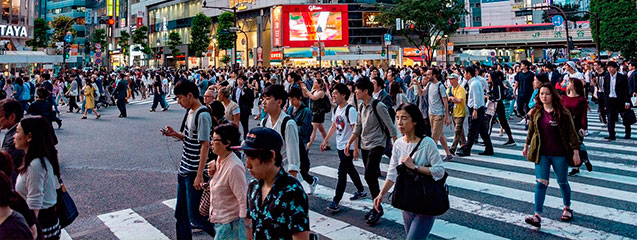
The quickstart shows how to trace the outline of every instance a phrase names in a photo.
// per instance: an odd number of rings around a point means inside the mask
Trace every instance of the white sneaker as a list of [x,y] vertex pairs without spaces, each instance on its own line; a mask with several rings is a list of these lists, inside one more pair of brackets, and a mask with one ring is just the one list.
[[310,193],[309,191],[308,195],[313,195],[315,191],[316,187],[318,184],[319,178],[315,176],[313,176],[313,182],[310,186]]
[[522,119],[518,124],[526,124],[526,119]]

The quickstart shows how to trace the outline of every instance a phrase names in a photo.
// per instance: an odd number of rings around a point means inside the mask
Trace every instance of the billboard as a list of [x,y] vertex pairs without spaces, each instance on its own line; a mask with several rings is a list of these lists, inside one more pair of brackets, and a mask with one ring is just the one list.
[[[349,46],[348,13],[348,9],[347,5],[285,5],[281,7],[281,11],[283,46],[290,47],[311,47],[320,40],[327,47]],[[317,31],[320,26],[321,32]]]

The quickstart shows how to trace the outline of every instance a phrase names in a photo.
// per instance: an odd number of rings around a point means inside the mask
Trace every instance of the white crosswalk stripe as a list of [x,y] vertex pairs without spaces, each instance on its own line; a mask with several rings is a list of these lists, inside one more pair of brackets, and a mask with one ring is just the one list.
[[[523,125],[510,120],[516,145],[502,146],[508,136],[497,136],[498,125],[494,126],[491,136],[496,156],[481,156],[476,153],[484,150],[484,146],[474,145],[472,156],[453,159],[443,164],[450,173],[447,183],[451,189],[450,194],[451,212],[436,218],[431,234],[442,239],[507,239],[524,237],[500,229],[536,229],[524,222],[524,217],[532,214],[535,181],[534,164],[525,160],[521,153],[526,134]],[[601,137],[607,134],[598,119],[589,115],[590,126],[601,128],[602,133],[584,138],[594,169],[593,173],[583,170],[577,177],[568,177],[572,193],[571,206],[575,212],[576,220],[569,223],[559,221],[559,216],[544,216],[540,233],[528,232],[527,238],[541,238],[543,234],[566,239],[637,239],[637,233],[623,230],[637,226],[637,162],[637,140],[620,140],[608,143]],[[310,229],[324,238],[337,239],[394,239],[396,235],[381,231],[374,227],[365,226],[362,215],[373,207],[372,199],[349,200],[352,194],[346,192],[340,202],[341,212],[327,215],[322,207],[310,206]],[[166,239],[174,237],[150,223],[131,208],[97,216],[118,239]],[[338,173],[338,157],[333,161],[320,165],[312,165],[310,172],[322,179],[309,201],[331,202],[335,193],[335,184]],[[544,203],[545,211],[561,212],[563,203],[556,180],[552,177],[549,183],[549,190]],[[384,202],[384,214],[380,223],[403,225],[402,211]],[[457,215],[474,217],[478,221],[485,219],[496,227],[480,227],[477,222],[465,219],[458,219]],[[368,187],[362,175],[364,167],[362,161],[354,161],[364,186]],[[161,204],[174,210],[177,199],[166,199]],[[380,168],[383,176],[387,173],[389,159],[383,158]],[[63,230],[62,239],[71,239],[70,234]],[[310,189],[306,182],[302,182],[305,189]],[[393,231],[403,232],[402,227]],[[348,177],[348,185],[354,185]],[[136,104],[147,104],[151,102],[139,102]],[[513,207],[523,204],[524,208]],[[384,180],[378,179],[381,186]],[[453,140],[448,136],[449,144]]]

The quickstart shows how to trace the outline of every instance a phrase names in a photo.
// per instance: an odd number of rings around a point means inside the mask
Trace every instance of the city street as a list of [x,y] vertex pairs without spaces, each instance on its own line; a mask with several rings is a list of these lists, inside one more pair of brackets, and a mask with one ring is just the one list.
[[[542,228],[538,231],[524,223],[524,217],[533,214],[535,179],[533,163],[524,160],[521,153],[526,131],[517,118],[510,122],[517,145],[504,147],[506,136],[499,136],[499,126],[495,126],[491,136],[495,147],[496,156],[478,156],[484,148],[476,144],[470,157],[458,157],[444,164],[448,174],[451,208],[448,212],[437,218],[430,235],[432,239],[636,239],[637,234],[634,230],[637,225],[637,149],[635,140],[619,139],[623,134],[623,126],[618,128],[618,140],[610,143],[603,141],[607,133],[593,108],[589,113],[589,135],[585,141],[595,171],[589,173],[583,167],[580,176],[569,177],[572,194],[573,221],[569,223],[560,222],[562,203],[559,188],[552,174],[547,194]],[[64,182],[79,208],[80,215],[74,223],[65,229],[62,239],[176,239],[174,210],[177,182],[177,173],[182,143],[161,135],[159,130],[166,125],[178,128],[185,111],[169,97],[170,110],[163,112],[149,112],[151,101],[133,101],[128,106],[128,118],[120,119],[116,107],[100,110],[103,118],[80,120],[80,114],[63,113],[63,128],[56,131],[59,141],[58,148]],[[372,200],[368,198],[356,201],[348,200],[355,189],[351,181],[341,204],[341,211],[333,215],[325,209],[333,197],[338,166],[336,151],[319,152],[318,147],[321,138],[320,133],[310,152],[311,173],[320,178],[319,186],[309,201],[310,207],[311,230],[325,239],[403,239],[405,235],[401,210],[393,208],[385,199],[385,214],[377,226],[370,227],[365,224],[363,216],[372,206]],[[384,176],[389,160],[385,158],[380,166]],[[359,159],[355,164],[359,173],[363,175],[363,164]],[[202,232],[194,234],[197,239],[207,239],[207,235]],[[451,142],[452,130],[446,127],[445,134]],[[257,124],[251,119],[251,127]],[[326,121],[326,130],[330,122]]]

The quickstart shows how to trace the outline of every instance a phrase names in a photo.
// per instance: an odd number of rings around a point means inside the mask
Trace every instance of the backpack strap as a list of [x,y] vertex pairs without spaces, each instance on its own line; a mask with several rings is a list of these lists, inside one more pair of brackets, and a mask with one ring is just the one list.
[[285,136],[286,126],[288,121],[292,120],[293,119],[289,116],[285,116],[281,124],[281,132],[282,138],[285,142],[286,140],[285,138],[286,134]]
[[[209,109],[206,107],[207,108],[202,108],[195,113],[194,126],[195,129],[198,129],[198,119],[199,115],[203,112],[207,112],[210,113]],[[185,128],[186,121],[190,110],[187,110],[185,115],[182,121],[182,124],[180,128],[180,132],[183,132]]]
[[378,103],[381,101],[377,99],[373,99],[372,104],[372,110],[377,120],[381,126],[381,128],[384,133],[387,137],[390,137],[389,131],[380,117],[377,110]]
[[348,124],[351,124],[351,122],[349,118],[349,113],[350,109],[354,106],[348,104],[346,107],[345,113]]

